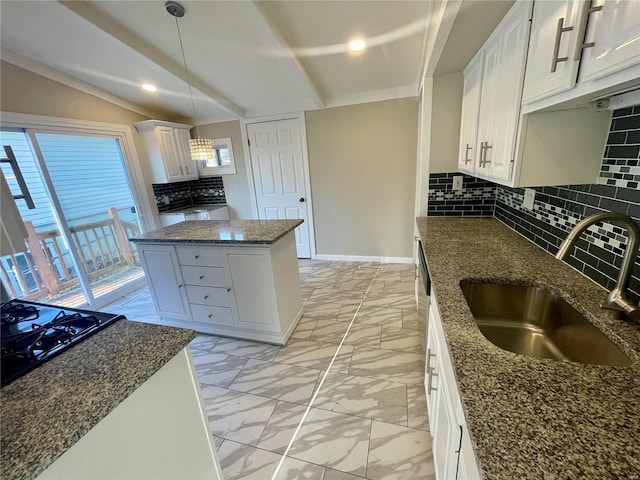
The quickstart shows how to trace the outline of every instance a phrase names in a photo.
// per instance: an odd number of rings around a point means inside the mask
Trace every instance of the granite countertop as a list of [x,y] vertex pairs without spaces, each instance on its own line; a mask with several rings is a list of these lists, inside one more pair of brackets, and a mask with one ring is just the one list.
[[195,336],[194,331],[125,320],[120,320],[11,383],[0,390],[2,433],[0,443],[0,462],[3,480],[30,480],[36,477],[189,343]]
[[187,207],[183,207],[170,210],[166,211],[159,212],[159,215],[163,215],[182,214],[187,215],[199,213],[203,211],[210,211],[220,209],[228,206],[225,204],[212,204],[210,205],[195,205]]
[[230,220],[226,221],[200,220],[187,221],[151,231],[129,239],[130,241],[145,243],[149,242],[168,243],[205,243],[243,245],[260,244],[272,244],[293,230],[304,221],[300,219],[292,220]]
[[[485,479],[639,479],[640,475],[640,325],[631,321],[607,318],[598,305],[607,297],[604,289],[495,219],[418,217],[417,222],[437,301],[465,415],[479,465]],[[543,286],[558,294],[576,308],[625,352],[634,361],[630,367],[614,367],[565,362],[521,356],[501,349],[486,340],[477,327],[460,288],[460,281],[468,279]]]

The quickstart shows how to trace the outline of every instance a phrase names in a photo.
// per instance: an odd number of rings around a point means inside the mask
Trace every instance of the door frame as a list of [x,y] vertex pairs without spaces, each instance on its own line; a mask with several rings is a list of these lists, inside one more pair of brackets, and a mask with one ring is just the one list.
[[254,176],[252,166],[247,127],[250,124],[263,123],[284,120],[297,120],[300,128],[305,196],[307,208],[307,218],[309,234],[310,253],[311,259],[316,259],[315,232],[313,218],[313,213],[310,176],[307,141],[306,134],[306,125],[304,112],[297,112],[297,113],[258,117],[240,120],[243,151],[247,176],[248,187],[253,217],[259,220],[259,214]]

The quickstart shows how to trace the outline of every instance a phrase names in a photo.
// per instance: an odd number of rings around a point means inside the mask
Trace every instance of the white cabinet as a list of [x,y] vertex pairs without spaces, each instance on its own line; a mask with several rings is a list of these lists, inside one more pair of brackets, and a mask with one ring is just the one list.
[[441,319],[435,297],[432,292],[429,313],[429,319],[425,381],[430,429],[433,439],[433,454],[436,480],[476,479],[480,478],[479,472],[468,431],[447,346]]
[[144,145],[149,160],[152,177],[152,183],[167,183],[197,179],[198,175],[197,166],[191,159],[189,146],[190,132],[190,126],[160,121],[151,120],[134,123]]
[[459,165],[461,170],[474,173],[485,178],[501,181],[510,181],[512,173],[516,135],[520,114],[521,92],[524,70],[531,4],[527,1],[518,1],[510,10],[465,70],[465,82],[463,103]]
[[[596,112],[586,108],[578,108],[524,113],[520,110],[531,2],[517,1],[464,71],[464,83],[458,168],[462,171],[493,182],[513,187],[596,183],[601,164],[611,116],[610,112]],[[554,5],[537,2],[538,13]],[[558,68],[567,68],[566,62],[560,62]],[[537,40],[534,34],[534,42],[543,42],[547,38]],[[545,31],[535,34],[544,36]]]
[[533,14],[523,98],[523,104],[538,104],[530,106],[526,111],[532,111],[568,101],[574,98],[586,97],[582,104],[606,92],[610,93],[619,85],[626,87],[626,82],[639,83],[640,77],[637,67],[640,61],[640,2],[633,0],[600,0],[588,1],[566,0],[535,1]]
[[147,280],[152,296],[156,310],[159,316],[178,320],[189,320],[190,314],[187,296],[180,270],[177,255],[173,246],[156,244],[152,245],[139,246],[138,251],[141,258]]
[[[293,231],[271,245],[229,246],[219,246],[212,244],[176,244],[138,243],[138,247],[156,309],[161,323],[181,327],[192,328],[200,332],[280,344],[285,344],[302,315],[302,304],[295,246],[295,235]],[[186,304],[183,315],[175,314],[178,298]]]
[[130,479],[163,480],[181,479],[188,480],[219,480],[223,478],[192,359],[188,347],[181,351],[122,402],[38,476],[36,480],[126,480]]

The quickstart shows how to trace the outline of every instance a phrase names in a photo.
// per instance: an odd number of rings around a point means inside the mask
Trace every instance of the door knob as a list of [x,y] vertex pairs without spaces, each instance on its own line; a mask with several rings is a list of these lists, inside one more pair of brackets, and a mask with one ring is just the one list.
[[304,203],[305,202],[305,198],[303,197],[302,196],[299,200],[300,203]]

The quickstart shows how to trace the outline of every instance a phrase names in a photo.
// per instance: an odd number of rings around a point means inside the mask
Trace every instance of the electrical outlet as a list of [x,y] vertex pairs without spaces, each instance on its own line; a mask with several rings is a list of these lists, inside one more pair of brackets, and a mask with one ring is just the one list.
[[461,176],[454,176],[453,179],[453,188],[452,186],[453,191],[462,191],[463,185],[463,176],[459,175]]
[[522,204],[523,208],[530,210],[533,210],[536,191],[534,189],[526,188],[525,187],[523,203]]

